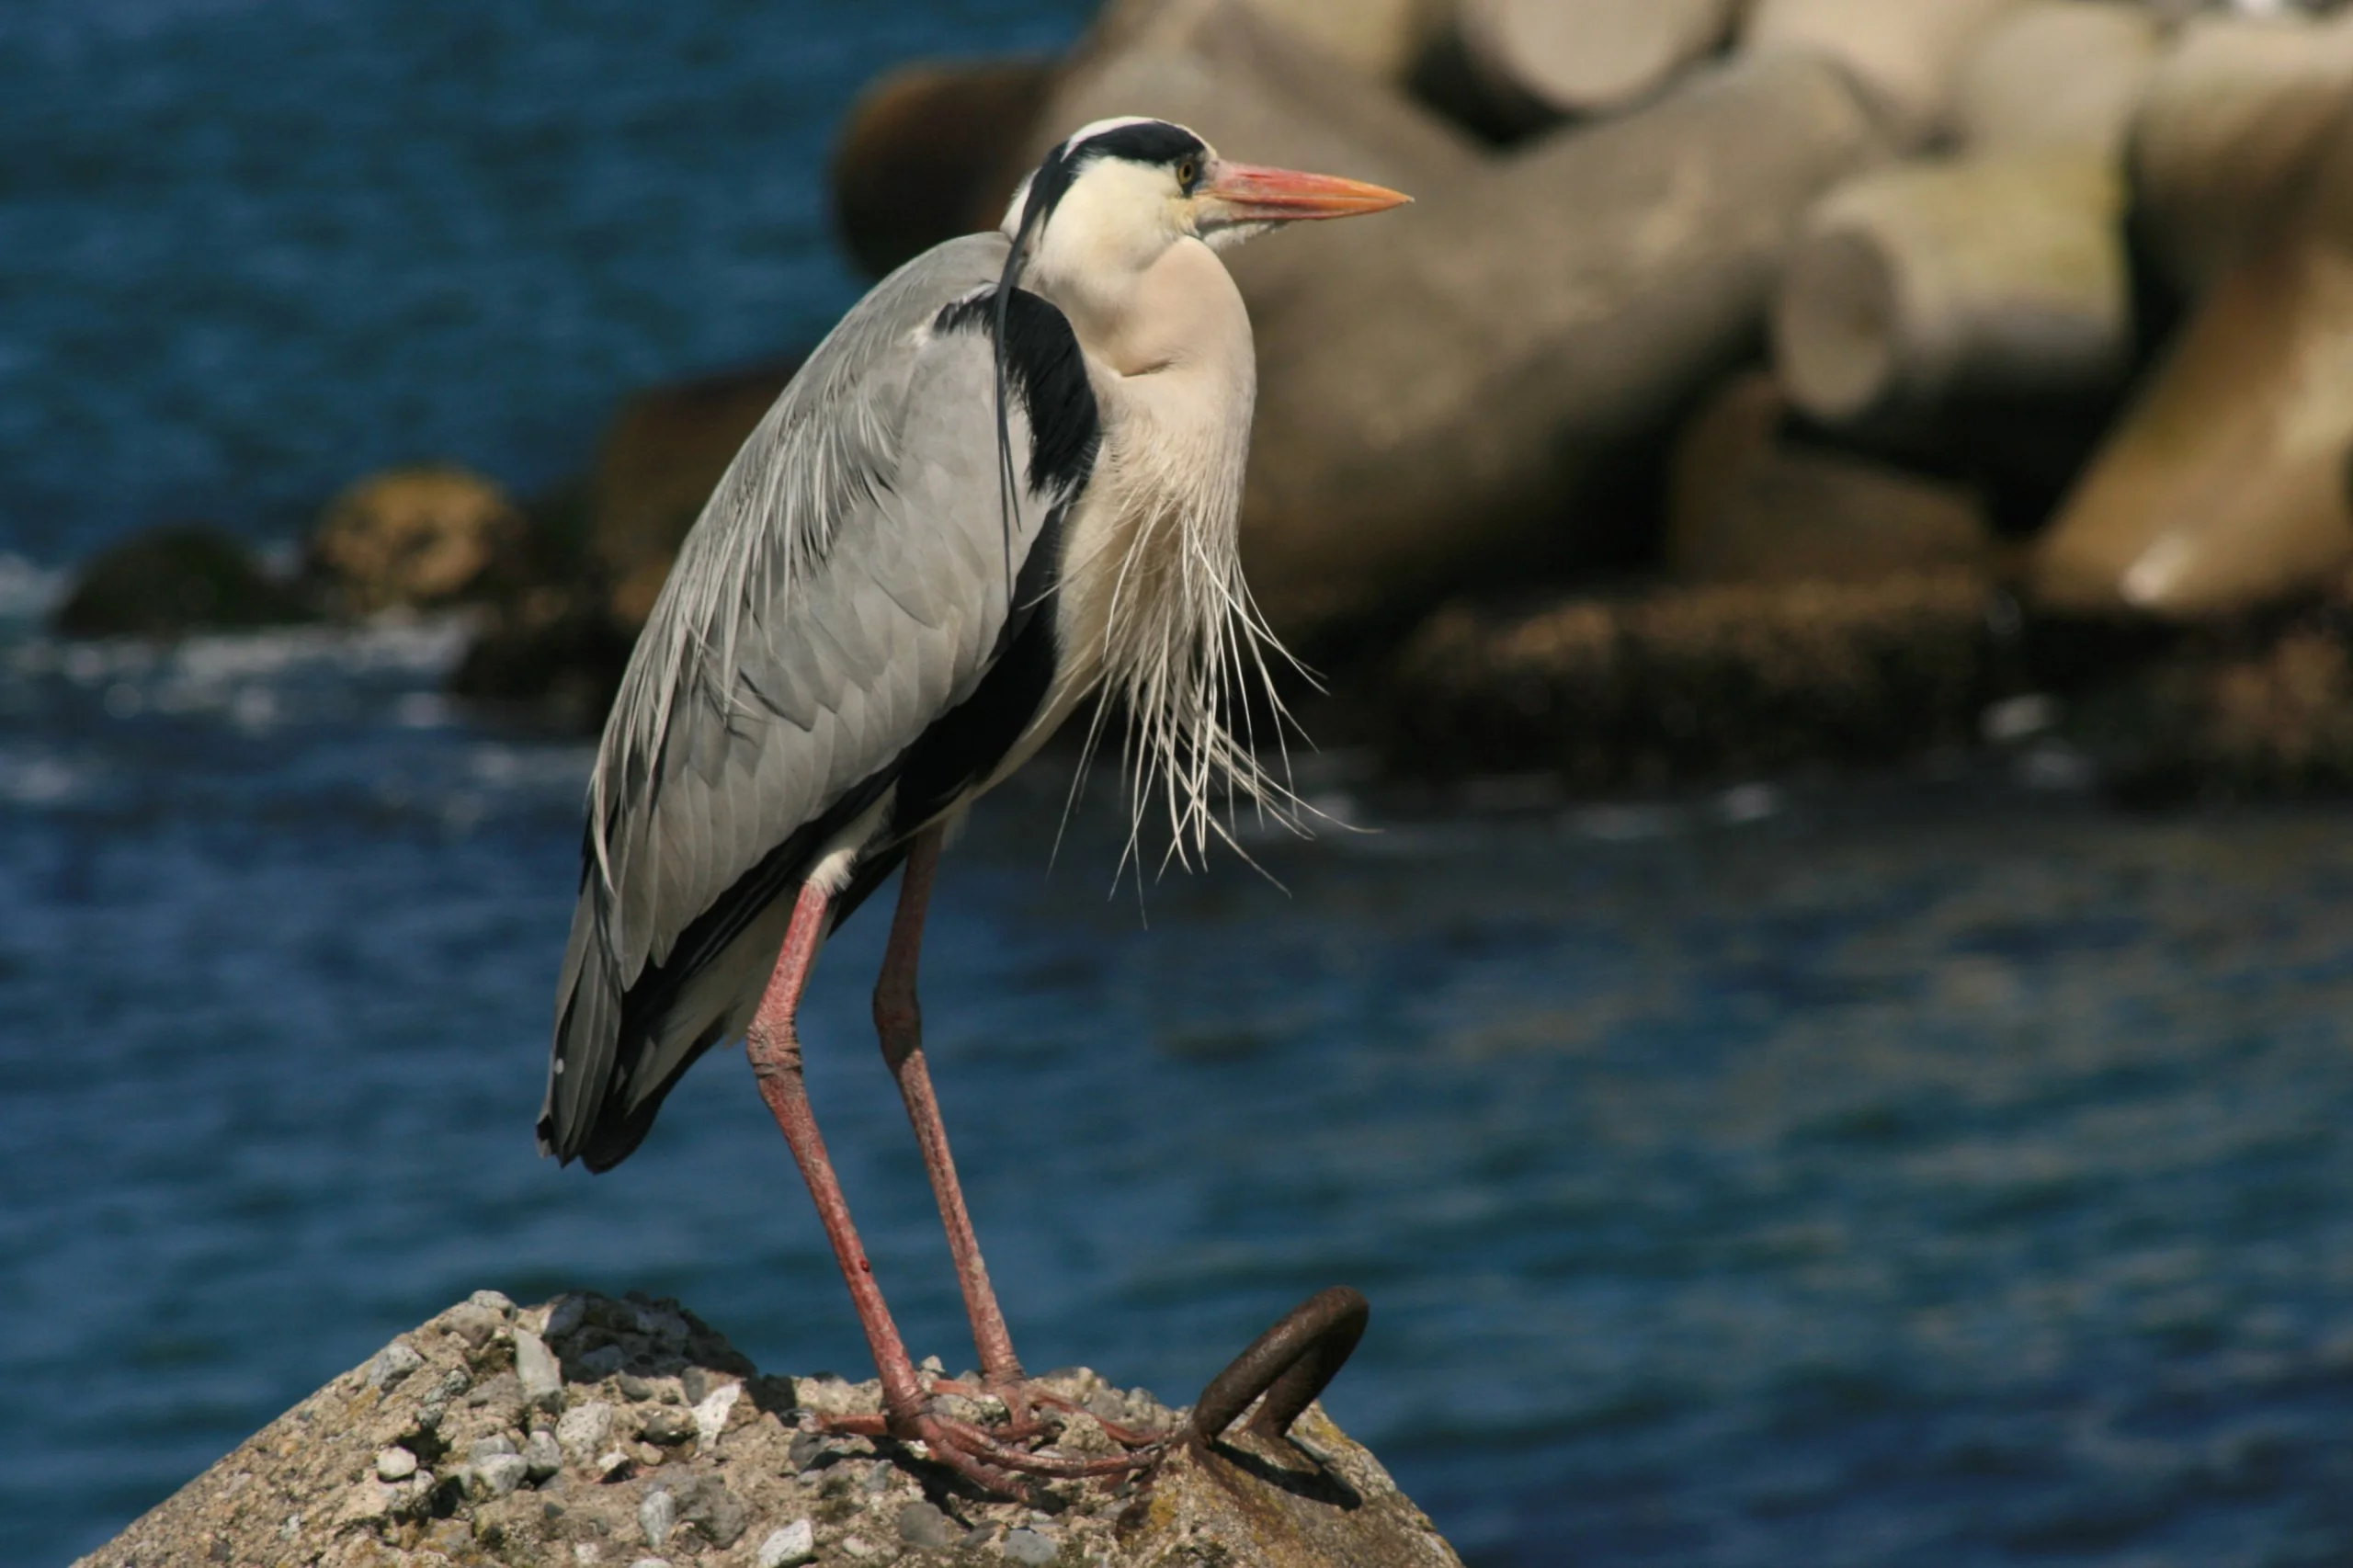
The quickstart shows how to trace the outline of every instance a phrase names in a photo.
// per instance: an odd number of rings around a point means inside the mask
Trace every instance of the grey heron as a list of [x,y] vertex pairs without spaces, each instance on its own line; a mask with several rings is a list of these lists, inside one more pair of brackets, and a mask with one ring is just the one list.
[[[1248,314],[1216,251],[1280,222],[1381,211],[1407,198],[1358,181],[1232,163],[1180,125],[1126,118],[1091,124],[1054,148],[1017,191],[1000,231],[944,243],[879,283],[824,339],[736,456],[688,539],[636,647],[603,734],[589,790],[581,888],[561,976],[549,1087],[537,1129],[543,1152],[603,1172],[634,1151],[680,1074],[713,1045],[742,1036],[761,1092],[804,1175],[881,1372],[886,1414],[876,1424],[991,1488],[1050,1462],[1014,1445],[1029,1392],[966,1211],[921,1044],[915,979],[923,924],[944,834],[975,799],[1022,764],[1086,698],[1105,691],[1130,711],[1139,814],[1147,790],[1167,806],[1179,846],[1207,846],[1218,782],[1265,799],[1273,787],[1233,729],[1244,684],[1265,681],[1268,635],[1250,607],[1234,540],[1256,377]],[[933,1184],[989,1391],[1006,1400],[1013,1429],[996,1434],[937,1415],[875,1281],[806,1096],[794,1015],[825,937],[903,863],[905,872],[874,996],[874,1020]]]

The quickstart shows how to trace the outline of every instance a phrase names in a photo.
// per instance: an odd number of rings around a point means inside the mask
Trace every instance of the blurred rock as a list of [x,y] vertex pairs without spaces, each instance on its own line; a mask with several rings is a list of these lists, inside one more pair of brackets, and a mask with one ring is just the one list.
[[2131,659],[2092,670],[2070,704],[2065,728],[2069,740],[2094,756],[2111,794],[2131,805],[2167,806],[2185,802],[2353,795],[2353,580],[2347,580],[2322,601],[2288,613],[2264,613],[2200,623]]
[[2353,13],[2324,21],[2290,15],[2257,18],[2210,16],[2192,19],[2150,79],[2131,134],[2131,169],[2137,219],[2173,282],[2193,293],[2213,285],[2255,235],[2290,205],[2353,91]]
[[614,622],[632,636],[650,610],[681,543],[741,446],[790,380],[802,357],[796,356],[636,393],[623,404],[602,438],[588,500],[591,565],[608,590],[608,608]]
[[1677,444],[1669,472],[1666,557],[1669,572],[1684,581],[1730,583],[1870,583],[1916,572],[1955,568],[1984,573],[1994,565],[1994,544],[1984,506],[1969,491],[1855,456],[1797,444],[1785,434],[1790,408],[1771,375],[1755,371],[1728,381],[1688,425]]
[[635,633],[616,620],[603,593],[589,585],[546,585],[528,590],[496,606],[444,685],[451,695],[497,707],[526,710],[561,729],[592,733],[601,726],[626,667]]
[[251,628],[314,619],[315,611],[292,586],[268,575],[239,540],[221,529],[201,524],[153,528],[115,544],[82,567],[67,594],[51,614],[50,626],[60,636],[77,638],[120,636],[168,638],[204,629]]
[[2160,56],[2160,19],[2145,6],[2124,0],[2039,0],[2010,13],[1981,37],[1962,65],[1950,121],[1958,143],[1975,154],[2066,150],[2089,153],[2120,168],[2134,116]]
[[1850,423],[1894,408],[1934,409],[1967,399],[2050,400],[2080,397],[2114,386],[2128,368],[2132,344],[2130,279],[2121,231],[2123,191],[2114,165],[2097,153],[2053,150],[1913,164],[1864,175],[1840,188],[1810,212],[1774,301],[1772,331],[1776,365],[1793,400],[1811,415],[1832,424]]
[[2353,497],[2347,497],[2347,458],[2353,451],[2353,112],[2326,132],[2327,152],[2299,207],[2226,271],[2088,470],[2034,556],[2029,582],[2037,602],[2052,609],[2092,613],[2132,610],[2174,619],[2220,616],[2313,592],[2332,583],[2353,559]]
[[[1212,1448],[1180,1446],[1144,1487],[1057,1483],[1048,1526],[1034,1503],[979,1500],[895,1445],[856,1465],[860,1483],[833,1455],[802,1474],[789,1455],[814,1424],[791,1379],[757,1377],[723,1338],[689,1315],[683,1345],[636,1332],[631,1303],[590,1296],[569,1334],[547,1334],[568,1375],[558,1470],[540,1474],[516,1449],[534,1441],[506,1413],[429,1394],[495,1370],[503,1346],[472,1346],[438,1318],[417,1329],[418,1374],[379,1388],[356,1369],[321,1389],[85,1559],[79,1568],[215,1562],[376,1568],[456,1562],[543,1568],[632,1562],[647,1542],[674,1561],[729,1564],[901,1561],[900,1542],[979,1562],[1005,1554],[1007,1559],[1135,1565],[1216,1561],[1232,1568],[1461,1568],[1454,1552],[1373,1459],[1311,1404],[1289,1439],[1267,1441],[1243,1431]],[[584,1368],[597,1350],[617,1347],[659,1381],[693,1369],[745,1380],[753,1408],[707,1448],[588,1457],[587,1426],[602,1429],[611,1412]]]
[[1535,610],[1502,611],[1459,606],[1440,612],[1414,638],[1399,662],[1392,760],[1410,772],[1554,770],[1576,790],[1618,790],[1747,778],[1825,764],[1876,764],[1973,743],[1979,715],[1997,686],[1987,582],[1964,572],[1913,574],[1870,584],[1664,587],[1621,597],[1569,597]]
[[1331,267],[1278,301],[1251,300],[1261,380],[1243,520],[1243,555],[1253,588],[1275,627],[1294,637],[1415,610],[1472,578],[1625,552],[1615,509],[1586,506],[1597,480],[1634,442],[1662,431],[1692,396],[1747,351],[1801,214],[1824,189],[1881,154],[1870,118],[1836,69],[1806,56],[1785,56],[1703,69],[1658,103],[1613,120],[1548,135],[1472,177],[1435,188],[1380,233],[1366,232]]
[[1564,119],[1615,113],[1654,95],[1680,73],[1718,48],[1731,33],[1741,0],[1459,0],[1454,8],[1454,40],[1467,74],[1496,121],[1518,128],[1538,127]]
[[1742,35],[1742,47],[1756,53],[1792,51],[1824,54],[1855,74],[1900,145],[1916,149],[1949,129],[1953,95],[1961,67],[1980,38],[2026,0],[1753,0]]
[[858,267],[877,278],[941,242],[995,226],[1015,187],[1017,157],[1051,90],[1058,69],[1052,61],[1025,58],[1001,61],[920,62],[891,70],[861,91],[838,133],[828,175],[836,231]]
[[1249,0],[1252,8],[1296,37],[1369,79],[1398,84],[1408,79],[1442,25],[1449,0]]
[[523,514],[497,483],[460,467],[419,465],[390,470],[358,481],[330,501],[306,547],[306,571],[339,607],[360,615],[396,606],[425,608],[447,604],[482,593],[494,569],[520,548],[526,530]]

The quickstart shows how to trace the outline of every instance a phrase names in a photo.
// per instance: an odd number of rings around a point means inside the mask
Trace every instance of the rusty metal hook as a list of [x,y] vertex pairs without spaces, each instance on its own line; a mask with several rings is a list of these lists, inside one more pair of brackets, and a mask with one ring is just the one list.
[[1266,1398],[1249,1429],[1267,1438],[1284,1436],[1303,1409],[1322,1392],[1352,1354],[1369,1322],[1370,1304],[1359,1291],[1345,1286],[1326,1289],[1307,1299],[1258,1337],[1208,1384],[1195,1405],[1189,1432],[1202,1441],[1215,1441],[1262,1393]]

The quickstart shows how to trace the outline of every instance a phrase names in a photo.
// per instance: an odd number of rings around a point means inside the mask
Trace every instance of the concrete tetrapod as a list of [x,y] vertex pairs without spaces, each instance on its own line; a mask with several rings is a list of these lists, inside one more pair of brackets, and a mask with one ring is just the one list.
[[2257,18],[2202,16],[2191,21],[2149,80],[2132,129],[2131,167],[2138,222],[2172,281],[2193,293],[2215,283],[2252,237],[2291,202],[2353,87],[2353,14],[2324,21],[2285,15]]
[[1754,51],[1798,50],[1820,52],[1836,61],[1860,81],[1900,142],[1908,148],[1923,145],[1947,127],[1958,71],[1974,42],[2024,0],[1755,0],[1743,32],[1742,47]]
[[2353,560],[2353,506],[2347,503],[2347,457],[2353,453],[2353,114],[2326,132],[2326,153],[2301,205],[2219,277],[2164,364],[2111,435],[2034,553],[2029,586],[2045,607],[2073,611],[2135,610],[2176,619],[2233,613],[2325,585]]
[[1590,117],[1615,112],[1650,97],[1724,41],[1737,17],[1740,0],[1458,0],[1454,38],[1471,82],[1492,111],[1505,123],[1536,127],[1567,117]]
[[1972,153],[2064,150],[2086,152],[2120,165],[2131,126],[2160,55],[2159,20],[2144,6],[2123,0],[2040,0],[2010,13],[1981,37],[1967,57],[1956,83],[1951,121],[1956,141]]
[[1776,364],[1795,403],[1816,418],[1840,425],[1894,409],[1931,409],[1964,398],[2052,398],[2095,392],[2116,383],[2129,362],[2132,339],[2129,276],[2121,233],[2123,192],[2111,161],[2095,152],[2064,150],[1915,164],[1868,174],[1839,188],[1810,214],[1777,294],[1771,323]]

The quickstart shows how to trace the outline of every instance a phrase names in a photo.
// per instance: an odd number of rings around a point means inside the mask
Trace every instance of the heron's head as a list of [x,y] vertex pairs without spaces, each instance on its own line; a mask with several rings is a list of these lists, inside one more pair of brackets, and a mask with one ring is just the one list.
[[1195,132],[1174,123],[1149,119],[1123,118],[1096,121],[1056,146],[1017,190],[1001,226],[1030,266],[1046,274],[1141,272],[1174,244],[1191,238],[1222,249],[1274,225],[1302,220],[1338,218],[1384,210],[1411,199],[1396,191],[1346,178],[1226,161]]

